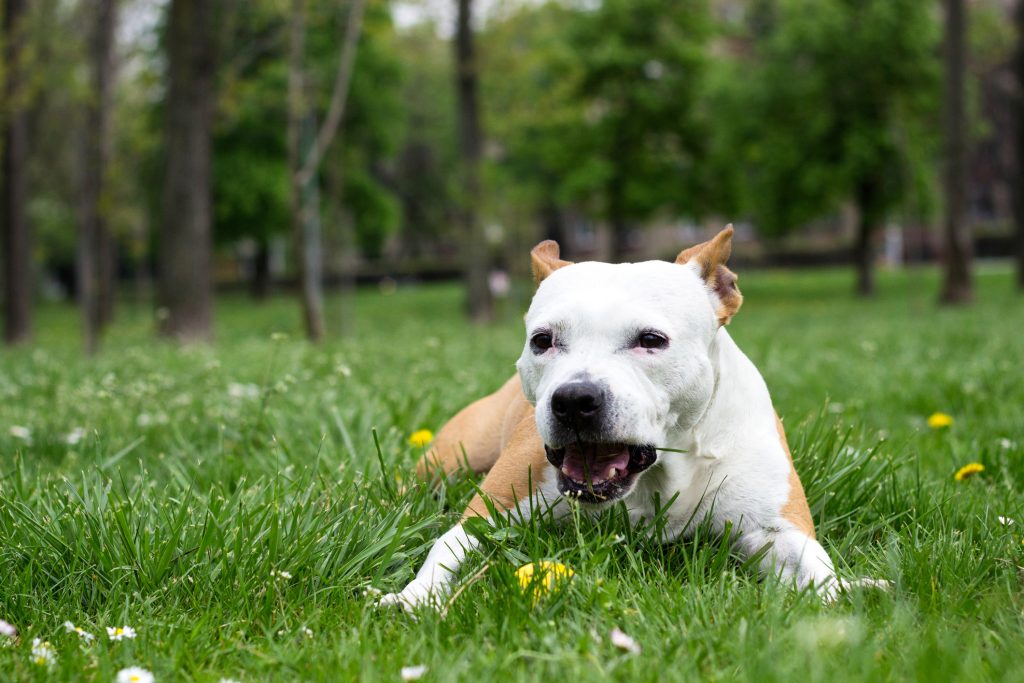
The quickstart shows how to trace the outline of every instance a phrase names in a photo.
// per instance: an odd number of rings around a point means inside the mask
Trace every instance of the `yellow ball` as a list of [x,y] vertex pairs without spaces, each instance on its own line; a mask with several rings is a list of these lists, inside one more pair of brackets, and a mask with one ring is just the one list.
[[523,592],[532,591],[534,604],[542,597],[556,589],[559,585],[568,581],[575,574],[571,569],[560,563],[548,561],[543,561],[536,563],[529,563],[519,568],[515,573]]

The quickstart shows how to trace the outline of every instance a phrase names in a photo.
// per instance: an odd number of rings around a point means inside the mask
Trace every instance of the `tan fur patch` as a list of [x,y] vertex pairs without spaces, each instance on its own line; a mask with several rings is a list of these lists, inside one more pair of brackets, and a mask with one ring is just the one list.
[[531,253],[531,266],[535,285],[538,285],[553,272],[558,269],[572,264],[572,262],[560,259],[560,248],[557,242],[550,240],[545,240],[534,247]]
[[789,460],[790,467],[789,482],[790,488],[787,501],[781,509],[781,516],[812,539],[816,538],[814,526],[804,490],[801,482],[793,464],[792,458],[781,419],[776,414],[776,426],[781,444]]
[[529,406],[522,391],[518,375],[514,375],[498,391],[471,404],[452,417],[439,432],[430,448],[417,464],[417,477],[422,481],[434,481],[442,476],[448,477],[461,469],[467,468],[476,473],[486,472],[493,466],[501,454],[510,407],[521,402]]
[[[512,431],[501,455],[482,483],[481,490],[499,511],[511,510],[531,495],[545,479],[550,466],[546,458],[543,442],[538,433],[534,419],[534,408],[527,403],[528,408]],[[474,496],[464,513],[463,519],[476,516],[488,517],[488,509],[480,493]]]
[[685,264],[693,260],[698,264],[701,276],[711,290],[715,292],[720,302],[716,314],[720,325],[726,325],[740,308],[743,298],[737,286],[737,275],[724,266],[731,254],[732,239],[734,232],[732,225],[728,225],[711,240],[691,247],[680,252],[674,261],[678,264]]

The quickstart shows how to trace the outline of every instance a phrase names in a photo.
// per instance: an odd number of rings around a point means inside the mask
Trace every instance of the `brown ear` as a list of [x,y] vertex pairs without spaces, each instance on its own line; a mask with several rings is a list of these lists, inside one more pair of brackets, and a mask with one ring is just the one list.
[[531,253],[531,264],[535,285],[538,285],[554,271],[565,266],[572,265],[572,262],[559,259],[560,251],[558,243],[552,240],[545,240],[534,247]]
[[680,252],[675,261],[678,265],[694,262],[701,277],[718,298],[720,303],[717,313],[720,325],[726,325],[739,309],[743,298],[737,286],[737,276],[725,264],[731,253],[732,239],[734,231],[731,223],[709,241],[694,246]]

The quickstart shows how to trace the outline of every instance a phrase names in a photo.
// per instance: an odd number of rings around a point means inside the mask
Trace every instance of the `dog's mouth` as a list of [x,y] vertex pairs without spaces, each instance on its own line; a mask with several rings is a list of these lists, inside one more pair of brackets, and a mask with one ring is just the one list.
[[559,470],[558,487],[562,494],[586,503],[598,504],[616,500],[629,493],[638,474],[649,468],[657,459],[657,450],[651,445],[634,445],[619,443],[605,443],[583,442],[555,448],[544,445],[548,461]]

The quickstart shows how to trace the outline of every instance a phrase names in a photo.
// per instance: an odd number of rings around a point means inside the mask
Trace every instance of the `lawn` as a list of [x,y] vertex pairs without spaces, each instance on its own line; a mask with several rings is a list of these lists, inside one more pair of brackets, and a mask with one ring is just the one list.
[[[413,430],[439,428],[448,415],[508,379],[521,346],[526,291],[504,305],[502,324],[479,330],[462,321],[458,289],[445,285],[358,293],[347,336],[314,348],[297,338],[298,312],[286,299],[257,304],[240,297],[220,299],[217,343],[183,349],[152,341],[145,308],[124,309],[99,358],[80,357],[74,311],[54,305],[41,310],[37,347],[0,354],[0,618],[17,625],[22,638],[0,645],[0,680],[113,680],[118,669],[136,664],[154,672],[158,680],[399,680],[402,666],[426,665],[423,681],[605,680],[1024,680],[1024,508],[1020,493],[1024,480],[1024,298],[1013,295],[1009,270],[987,269],[979,277],[979,304],[966,310],[940,310],[934,304],[938,278],[932,270],[882,274],[876,302],[854,300],[850,273],[832,271],[740,274],[746,301],[729,330],[764,374],[785,423],[824,544],[845,574],[890,579],[893,589],[851,594],[832,606],[758,578],[712,538],[662,546],[612,513],[559,527],[541,518],[523,530],[500,525],[484,534],[482,551],[464,571],[475,578],[443,616],[375,610],[374,589],[395,590],[411,578],[434,538],[453,523],[472,494],[474,481],[462,481],[435,496],[413,481]],[[575,570],[573,581],[536,604],[520,591],[513,572],[521,563],[555,558]],[[49,667],[31,662],[32,639],[49,640],[57,658]],[[634,638],[643,651],[633,655],[608,641],[615,626]],[[984,464],[985,471],[959,483],[953,473],[970,461]],[[128,625],[138,637],[112,642],[104,629]],[[952,415],[952,426],[932,430],[926,420],[935,411]],[[97,637],[91,644],[62,626],[67,620]]]

